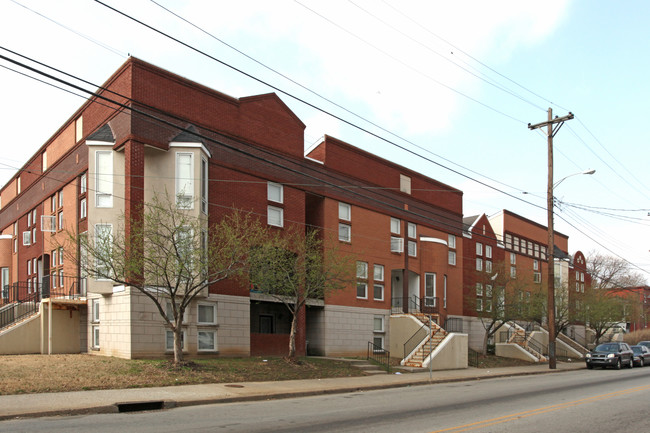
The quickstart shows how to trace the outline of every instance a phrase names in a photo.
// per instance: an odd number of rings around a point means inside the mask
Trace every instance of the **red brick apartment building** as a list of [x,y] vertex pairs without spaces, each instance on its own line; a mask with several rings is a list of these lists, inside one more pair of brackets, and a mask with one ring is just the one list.
[[[160,191],[182,191],[197,216],[206,216],[211,223],[232,208],[253,211],[280,230],[293,224],[317,226],[337,236],[342,249],[357,258],[357,284],[323,299],[311,299],[300,317],[297,353],[337,355],[365,355],[370,341],[385,347],[401,347],[407,335],[392,332],[391,315],[418,312],[432,314],[441,325],[447,318],[464,316],[463,277],[462,192],[329,136],[304,153],[304,123],[274,94],[233,98],[131,57],[36,153],[0,191],[0,262],[4,306],[30,298],[41,310],[19,326],[0,332],[0,347],[19,353],[64,353],[85,352],[130,358],[160,356],[172,350],[170,335],[153,304],[136,290],[80,276],[73,261],[63,259],[71,252],[59,250],[67,230],[80,233],[112,229],[124,214],[126,222],[138,207]],[[233,281],[213,286],[191,306],[184,330],[184,351],[191,355],[286,354],[290,319],[285,307]],[[503,253],[492,233],[484,216],[473,235],[476,243],[484,239],[483,255]],[[517,270],[545,259],[540,248],[521,253],[508,241],[504,251],[518,253]],[[542,228],[530,223],[535,230],[517,235],[543,246]],[[558,236],[565,251],[566,237]]]

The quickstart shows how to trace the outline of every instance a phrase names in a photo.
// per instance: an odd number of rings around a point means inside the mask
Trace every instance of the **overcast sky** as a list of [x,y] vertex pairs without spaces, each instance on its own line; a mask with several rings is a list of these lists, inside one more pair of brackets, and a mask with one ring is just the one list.
[[[418,171],[464,191],[464,215],[493,214],[505,208],[545,225],[547,150],[544,132],[528,130],[527,124],[546,121],[549,106],[558,117],[573,112],[576,117],[561,128],[555,138],[555,181],[588,169],[596,169],[594,176],[573,175],[557,187],[556,230],[570,236],[569,252],[597,250],[627,259],[647,276],[650,272],[650,151],[647,122],[650,93],[650,25],[650,2],[589,0],[505,1],[456,1],[354,0],[238,1],[106,0],[107,4],[215,58],[205,56],[136,23],[97,2],[86,0],[0,0],[0,55],[18,59],[5,48],[100,85],[131,55],[235,97],[276,92],[307,126],[305,137],[306,148],[325,133]],[[27,71],[0,58],[2,149],[0,153],[0,184],[4,184],[83,102],[82,98],[16,73]],[[297,97],[386,139],[379,139],[300,102]]]

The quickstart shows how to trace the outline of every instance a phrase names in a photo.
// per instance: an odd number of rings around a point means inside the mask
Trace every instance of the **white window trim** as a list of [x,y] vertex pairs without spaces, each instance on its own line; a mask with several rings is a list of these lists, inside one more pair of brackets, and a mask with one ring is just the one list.
[[[177,207],[180,208],[189,210],[194,209],[194,196],[195,198],[194,190],[195,186],[194,185],[194,152],[176,152],[175,167],[175,194]],[[190,177],[181,179],[179,175],[179,164],[181,156],[189,156],[190,160],[189,167]]]
[[209,167],[208,160],[203,156],[201,156],[201,179],[200,177],[201,185],[201,212],[208,215],[208,205],[209,197],[208,193],[209,181]]
[[401,220],[391,217],[390,222],[390,232],[393,234],[399,235],[401,232]]
[[390,249],[391,252],[396,253],[402,253],[404,249],[404,239],[400,237],[391,236]]
[[[106,227],[108,230],[110,234],[110,241],[108,242],[112,242],[113,229],[113,225],[109,223],[97,223],[99,224],[95,224],[94,231],[95,229],[95,245],[97,245],[97,231],[98,227]],[[95,278],[96,281],[109,281],[111,280],[107,278],[103,278],[96,275]],[[99,259],[96,259],[96,264],[95,262],[96,269],[98,269],[100,265],[99,263]]]
[[339,203],[339,219],[342,220],[347,221],[351,221],[351,205],[346,203],[340,202]]
[[91,312],[92,316],[91,321],[92,319],[92,323],[99,323],[100,321],[100,308],[99,299],[93,299],[92,302],[92,308]]
[[[197,351],[200,352],[216,352],[217,350],[217,331],[215,330],[204,329],[200,329],[198,330],[197,331]],[[207,334],[212,334],[213,338],[214,346],[210,348],[201,348],[200,345],[200,341],[199,341],[202,333]]]
[[[349,224],[339,223],[339,241],[346,242],[351,242],[351,227]],[[346,230],[346,234],[344,237],[342,234],[342,229]]]
[[99,349],[100,347],[101,340],[100,339],[101,336],[100,331],[100,326],[98,325],[93,325],[91,328],[91,336],[92,340],[91,343],[91,347],[94,349]]
[[[113,207],[113,150],[99,150],[95,152],[95,207],[100,208],[109,208]],[[99,160],[101,155],[108,155],[107,164],[110,168],[108,173],[99,173]],[[105,197],[108,197],[106,204],[100,204],[100,199]]]
[[[373,271],[373,279],[376,281],[384,281],[384,266],[380,264],[374,264]],[[380,275],[378,278],[377,274],[377,270],[380,270]]]
[[[373,299],[376,301],[383,301],[384,299],[384,295],[385,287],[383,284],[379,284],[375,283],[374,285],[373,283]],[[380,297],[376,297],[375,294],[375,288],[378,288],[376,287],[381,287],[381,295]]]
[[[281,184],[269,181],[267,184],[267,197],[268,201],[269,201],[282,204],[284,203],[284,196],[283,185]],[[271,191],[274,190],[279,191],[279,199],[273,198],[272,199],[272,195]]]
[[[268,205],[267,208],[267,224],[272,226],[279,227],[283,227],[284,217],[283,213],[284,209],[277,207]],[[278,219],[277,223],[272,217],[272,213],[278,215]]]
[[[165,329],[164,339],[165,343],[165,351],[168,352],[172,352],[174,351],[173,342],[173,331],[169,329]],[[182,346],[181,350],[184,352],[188,351],[187,350],[187,330],[183,328],[182,333]],[[172,343],[171,347],[167,346],[168,334],[171,333]]]
[[[357,281],[356,286],[356,295],[357,299],[368,299],[368,284],[365,282],[361,281]],[[365,287],[364,294],[363,296],[359,296],[359,286],[363,286]]]
[[[374,315],[373,318],[373,332],[378,333],[384,333],[385,331],[385,320],[384,316],[378,315]],[[381,325],[380,329],[376,329],[375,326],[377,319],[379,319],[381,324]]]
[[[456,251],[448,251],[448,264],[454,266],[457,264],[456,253]],[[453,256],[453,260],[452,258]]]
[[[197,303],[197,321],[198,325],[216,325],[217,323],[217,304],[215,303],[201,302]],[[205,307],[211,307],[213,312],[212,316],[212,320],[208,322],[204,322],[200,321],[200,309],[202,306]]]

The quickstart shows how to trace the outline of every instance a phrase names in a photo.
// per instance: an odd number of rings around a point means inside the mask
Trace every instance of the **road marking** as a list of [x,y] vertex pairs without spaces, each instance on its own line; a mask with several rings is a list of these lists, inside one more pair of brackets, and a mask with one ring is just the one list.
[[490,426],[532,416],[577,406],[593,402],[650,389],[650,385],[637,387],[594,396],[586,398],[539,408],[498,417],[457,426],[433,431],[429,433],[455,432],[462,432]]

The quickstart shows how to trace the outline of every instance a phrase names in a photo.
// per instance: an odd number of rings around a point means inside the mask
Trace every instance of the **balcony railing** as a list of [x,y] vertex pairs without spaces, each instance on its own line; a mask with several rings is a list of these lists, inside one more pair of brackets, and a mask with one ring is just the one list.
[[39,302],[43,299],[49,298],[58,299],[78,299],[86,296],[87,282],[86,278],[57,275],[55,278],[48,275],[42,278],[40,282],[35,280],[18,282],[3,287],[1,291],[0,306],[14,303],[35,302]]
[[[429,297],[421,298],[415,295],[411,295],[408,299],[408,312],[417,312],[427,314],[435,314],[439,313],[439,299],[436,297]],[[392,312],[396,314],[402,313],[404,311],[403,307],[404,301],[402,297],[392,298]]]

